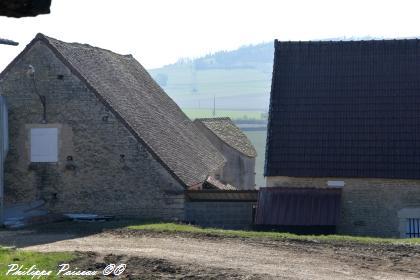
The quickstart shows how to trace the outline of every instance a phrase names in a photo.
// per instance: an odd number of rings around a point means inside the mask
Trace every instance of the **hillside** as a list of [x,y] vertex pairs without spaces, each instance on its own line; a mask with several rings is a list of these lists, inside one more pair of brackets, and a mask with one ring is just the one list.
[[[213,105],[216,104],[215,117],[228,116],[237,121],[256,148],[258,155],[256,165],[256,185],[261,186],[265,185],[263,170],[265,155],[266,129],[266,121],[268,113],[269,97],[271,82],[273,57],[274,53],[273,43],[264,43],[259,45],[245,46],[233,51],[221,51],[195,59],[183,59],[174,64],[168,65],[161,68],[149,70],[152,76],[177,103],[191,119],[202,117],[213,117]],[[246,123],[254,128],[246,127]]]
[[272,43],[264,43],[256,45],[245,46],[233,51],[221,51],[195,59],[183,59],[174,64],[168,65],[161,68],[148,70],[153,77],[190,117],[213,116],[213,106],[216,105],[216,116],[227,115],[235,119],[264,119],[268,109],[272,70],[272,65],[274,49]]

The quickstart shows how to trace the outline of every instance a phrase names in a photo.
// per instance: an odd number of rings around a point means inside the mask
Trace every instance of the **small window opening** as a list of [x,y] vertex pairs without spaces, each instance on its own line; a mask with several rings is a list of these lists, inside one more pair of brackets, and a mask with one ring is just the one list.
[[58,162],[58,128],[32,128],[30,131],[30,158],[31,162]]

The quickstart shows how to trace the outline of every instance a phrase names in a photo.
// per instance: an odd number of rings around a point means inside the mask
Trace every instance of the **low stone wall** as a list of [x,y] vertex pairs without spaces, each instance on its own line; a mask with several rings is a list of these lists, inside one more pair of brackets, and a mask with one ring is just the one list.
[[201,202],[186,202],[185,207],[186,220],[190,223],[206,227],[213,227],[231,229],[251,229],[253,222],[253,206],[257,203],[253,202],[245,202],[217,201],[205,202],[199,201]]

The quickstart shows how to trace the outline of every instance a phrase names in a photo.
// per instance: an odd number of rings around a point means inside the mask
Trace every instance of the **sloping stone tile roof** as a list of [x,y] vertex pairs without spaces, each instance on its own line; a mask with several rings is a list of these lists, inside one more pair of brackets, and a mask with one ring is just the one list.
[[38,34],[34,41],[41,40],[46,43],[67,66],[84,81],[136,137],[173,176],[186,186],[193,185],[206,180],[207,176],[214,172],[225,163],[225,159],[195,126],[191,120],[186,116],[172,99],[163,91],[136,59],[129,55],[122,55],[103,49],[84,44],[74,43],[66,43],[46,36],[42,34]]
[[242,131],[239,127],[237,127],[231,119],[227,117],[221,117],[217,118],[198,118],[193,122],[200,122],[211,131],[220,139],[228,145],[233,148],[240,152],[249,157],[256,157],[257,153],[252,143]]

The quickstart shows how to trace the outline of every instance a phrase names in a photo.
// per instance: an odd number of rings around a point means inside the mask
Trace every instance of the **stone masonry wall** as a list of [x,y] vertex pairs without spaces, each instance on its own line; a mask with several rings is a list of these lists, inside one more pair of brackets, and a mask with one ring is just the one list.
[[[5,179],[5,195],[7,204],[26,202],[43,199],[50,210],[56,213],[96,213],[130,217],[172,219],[184,219],[184,189],[150,154],[125,127],[97,98],[53,53],[44,43],[37,42],[8,73],[0,83],[1,92],[7,97],[9,109],[10,151],[7,157]],[[57,127],[59,132],[59,161],[55,163],[30,163],[30,127]],[[42,105],[35,92],[33,83],[26,73],[29,63],[35,67],[36,87],[39,93],[46,96],[47,112],[47,124],[42,124]]]
[[344,234],[389,237],[404,237],[405,223],[407,217],[401,218],[401,210],[420,209],[420,180],[414,180],[379,179],[357,178],[299,178],[278,176],[278,177],[267,177],[267,187],[279,186],[288,187],[327,187],[327,181],[344,181],[345,185],[342,190],[342,203],[341,218],[338,228],[338,232]]
[[190,222],[194,224],[206,227],[211,227],[231,229],[251,229],[253,222],[253,208],[254,202],[229,202],[225,201],[203,202],[186,202],[186,221]]

